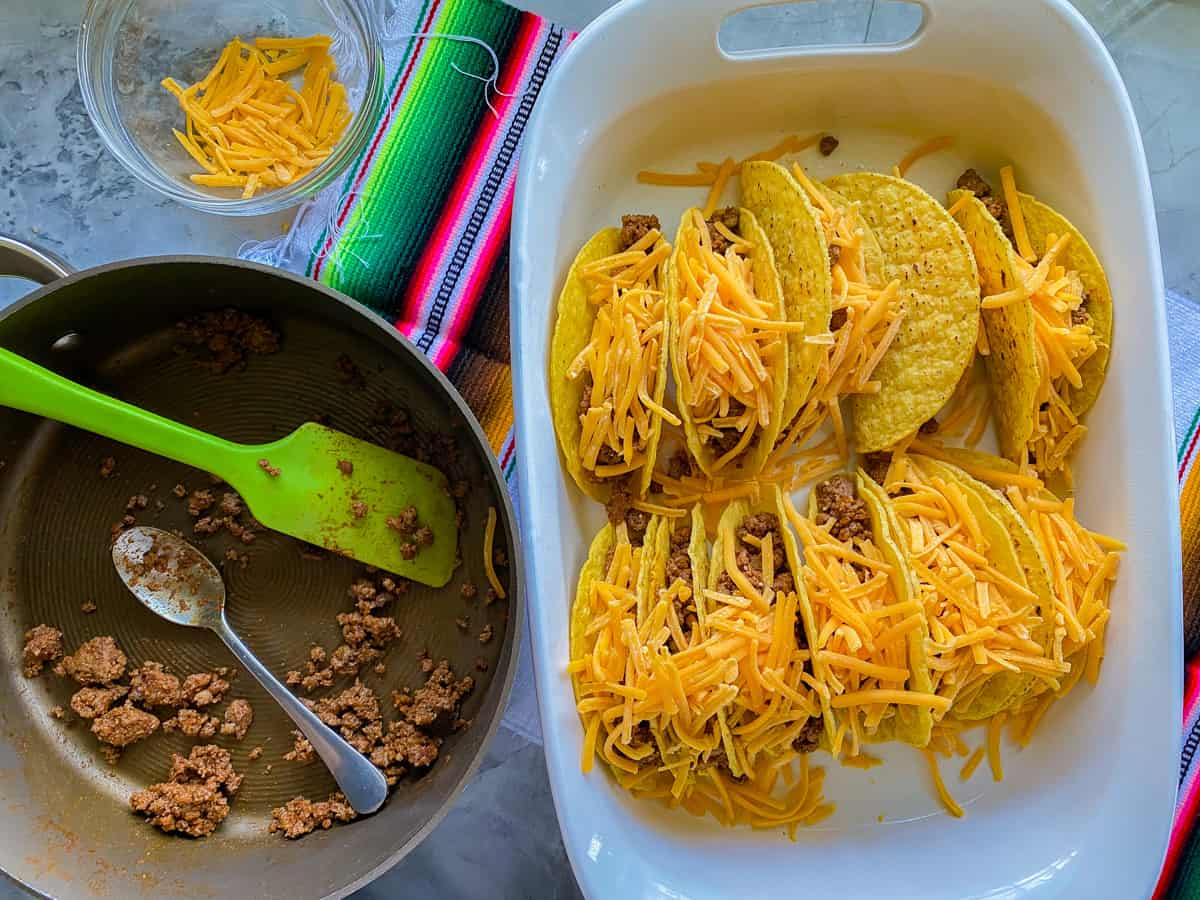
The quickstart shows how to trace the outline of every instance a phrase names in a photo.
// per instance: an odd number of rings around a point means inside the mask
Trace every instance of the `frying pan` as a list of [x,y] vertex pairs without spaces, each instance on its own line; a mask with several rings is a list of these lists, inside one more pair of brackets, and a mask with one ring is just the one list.
[[[157,659],[178,675],[234,664],[215,636],[164,622],[140,606],[119,581],[109,558],[110,529],[137,493],[150,502],[137,521],[191,533],[192,520],[172,487],[210,488],[207,474],[34,416],[0,408],[0,804],[0,870],[32,890],[55,897],[341,897],[392,866],[433,829],[473,773],[506,705],[521,627],[520,557],[510,504],[497,463],[476,420],[447,380],[390,325],[355,302],[314,282],[252,263],[203,257],[168,257],[120,262],[77,273],[51,255],[0,235],[0,273],[28,277],[45,285],[0,314],[0,345],[89,386],[232,440],[254,442],[275,439],[315,416],[363,440],[386,440],[379,414],[382,404],[406,408],[417,431],[452,438],[458,454],[440,454],[450,479],[467,479],[461,567],[445,589],[415,585],[388,609],[404,633],[387,654],[386,675],[365,669],[361,679],[379,694],[387,711],[389,691],[423,684],[419,654],[449,659],[458,676],[470,674],[477,682],[461,713],[472,724],[447,736],[436,764],[422,777],[403,780],[375,816],[289,841],[267,832],[271,809],[298,795],[323,800],[336,786],[319,762],[300,764],[281,758],[291,747],[291,723],[246,673],[235,679],[229,697],[245,697],[255,710],[255,722],[244,741],[217,737],[245,778],[229,816],[213,835],[199,840],[165,835],[128,811],[129,793],[166,776],[172,754],[209,741],[160,732],[128,748],[115,767],[104,762],[86,721],[54,718],[51,708],[67,705],[76,685],[49,672],[30,680],[21,674],[22,633],[42,622],[62,628],[68,653],[89,637],[112,634],[134,665]],[[264,530],[247,546],[217,534],[202,545],[225,568],[231,622],[246,642],[277,675],[302,666],[313,641],[331,651],[340,641],[335,615],[353,608],[346,591],[363,567],[339,557],[312,558],[311,547]],[[282,335],[278,354],[249,357],[244,369],[216,375],[179,347],[176,323],[192,314],[229,307],[269,319]],[[487,605],[482,543],[488,506],[498,510],[497,546],[508,554],[508,599]],[[339,378],[339,357],[350,357],[361,378]],[[117,463],[106,479],[97,468],[110,455]],[[478,585],[477,598],[463,597],[463,582]],[[232,545],[247,563],[223,558]],[[478,641],[486,624],[494,630],[491,642]],[[259,745],[264,753],[256,762],[247,757]]]

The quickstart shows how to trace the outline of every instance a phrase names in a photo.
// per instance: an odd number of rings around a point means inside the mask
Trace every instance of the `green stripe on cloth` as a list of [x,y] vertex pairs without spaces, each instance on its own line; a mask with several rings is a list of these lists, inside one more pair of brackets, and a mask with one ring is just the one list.
[[1186,433],[1183,438],[1179,443],[1177,450],[1177,465],[1182,463],[1188,447],[1200,421],[1200,408],[1198,408],[1192,418]]
[[[320,280],[387,314],[394,313],[403,285],[415,266],[481,118],[488,112],[482,83],[455,71],[454,65],[468,72],[486,71],[492,63],[482,49],[467,43],[431,40],[411,77],[410,91],[379,148],[359,198],[322,271]],[[439,33],[475,37],[491,46],[503,61],[517,32],[522,13],[512,8],[489,0],[448,0],[432,29]]]
[[[385,104],[389,102],[396,90],[400,80],[417,46],[417,39],[413,38],[408,41],[399,65],[385,92]],[[372,145],[368,142],[354,160],[348,170],[340,191],[344,195],[350,191],[366,156]],[[304,273],[311,278],[319,251],[324,245],[328,235],[328,226],[321,232],[309,256]],[[423,0],[416,21],[421,22],[427,17],[431,0]]]

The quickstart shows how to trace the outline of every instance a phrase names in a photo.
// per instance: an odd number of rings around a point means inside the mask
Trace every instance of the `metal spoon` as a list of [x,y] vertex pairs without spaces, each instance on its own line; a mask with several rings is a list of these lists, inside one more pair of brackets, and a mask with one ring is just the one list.
[[203,553],[179,537],[155,527],[137,526],[124,531],[113,544],[112,557],[119,575],[138,600],[153,612],[175,624],[208,628],[216,633],[239,661],[281,706],[313,746],[355,811],[363,815],[380,809],[389,792],[384,775],[302,703],[255,656],[230,627],[225,614],[226,589],[219,571]]

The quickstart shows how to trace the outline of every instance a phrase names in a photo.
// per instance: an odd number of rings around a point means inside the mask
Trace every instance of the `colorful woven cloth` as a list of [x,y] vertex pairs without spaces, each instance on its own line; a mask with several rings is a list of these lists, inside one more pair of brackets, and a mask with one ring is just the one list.
[[[383,23],[386,86],[384,113],[368,146],[342,180],[302,207],[286,235],[275,241],[244,246],[241,256],[306,274],[357,299],[388,319],[445,372],[474,411],[495,451],[515,501],[508,301],[508,242],[518,149],[534,103],[552,65],[572,36],[556,25],[493,0],[401,0]],[[529,658],[523,653],[505,723],[528,738],[541,742]]]
[[1168,293],[1167,303],[1174,396],[1175,429],[1180,490],[1184,593],[1185,671],[1182,754],[1179,772],[1180,783],[1174,824],[1166,859],[1154,897],[1184,900],[1200,897],[1200,780],[1200,465],[1196,464],[1200,456],[1200,349],[1195,342],[1200,330],[1200,304],[1191,299]]

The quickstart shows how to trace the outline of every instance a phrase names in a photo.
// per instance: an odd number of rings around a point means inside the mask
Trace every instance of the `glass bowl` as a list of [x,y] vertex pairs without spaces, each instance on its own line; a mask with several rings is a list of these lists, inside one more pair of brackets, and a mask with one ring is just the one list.
[[[123,0],[89,0],[81,25],[77,50],[78,70],[84,104],[103,142],[124,166],[143,183],[178,202],[204,211],[230,215],[258,215],[280,211],[316,193],[339,177],[362,152],[372,134],[383,105],[383,60],[376,16],[369,0]],[[329,156],[302,178],[242,200],[240,188],[214,188],[195,184],[188,177],[201,170],[172,134],[172,128],[183,129],[184,116],[175,97],[159,84],[168,75],[185,86],[202,78],[216,62],[224,46],[235,37],[251,43],[255,37],[299,37],[322,33],[334,38],[329,52],[337,64],[336,78],[345,85],[352,118]]]

